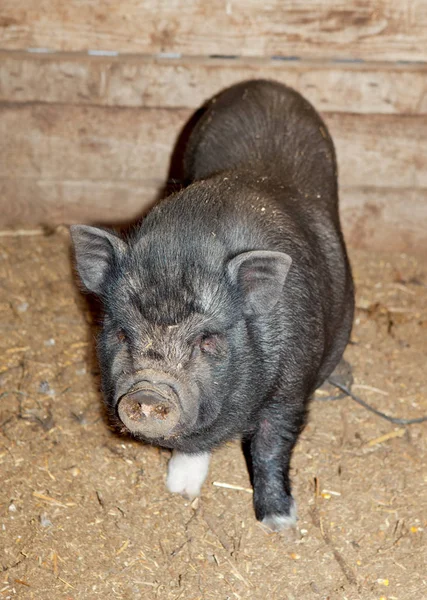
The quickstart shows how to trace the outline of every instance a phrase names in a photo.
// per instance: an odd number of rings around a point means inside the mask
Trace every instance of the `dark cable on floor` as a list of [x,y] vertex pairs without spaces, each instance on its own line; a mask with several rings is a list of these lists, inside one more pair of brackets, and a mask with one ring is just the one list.
[[427,416],[417,418],[409,419],[404,419],[390,416],[382,412],[371,406],[363,400],[351,392],[347,387],[336,381],[334,379],[328,378],[328,382],[333,386],[337,388],[353,400],[366,409],[372,412],[378,416],[386,420],[395,424],[404,425],[408,425],[417,423],[421,423],[427,421]]

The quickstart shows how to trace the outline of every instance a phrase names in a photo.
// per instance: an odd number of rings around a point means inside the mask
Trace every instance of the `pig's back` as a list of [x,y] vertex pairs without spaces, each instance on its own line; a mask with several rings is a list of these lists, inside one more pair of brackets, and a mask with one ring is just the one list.
[[256,80],[238,84],[226,90],[209,102],[204,113],[190,137],[185,157],[185,172],[189,181],[201,180],[224,171],[247,170],[273,176],[288,188],[293,188],[301,199],[327,206],[333,214],[337,209],[337,171],[334,147],[325,124],[309,102],[294,90],[276,82],[261,80]]
[[353,284],[338,215],[337,169],[333,143],[325,125],[314,109],[300,94],[282,84],[266,81],[252,81],[233,86],[211,101],[190,138],[185,161],[188,179],[196,183],[187,190],[196,196],[205,188],[210,188],[212,200],[205,205],[212,213],[208,223],[216,222],[215,211],[217,206],[222,238],[233,256],[242,251],[256,249],[278,250],[291,255],[293,262],[285,289],[284,306],[297,308],[298,316],[289,317],[298,331],[293,338],[299,340],[307,354],[312,334],[304,329],[306,323],[323,331],[323,358],[317,381],[317,386],[330,374],[340,358],[349,338],[353,314]]

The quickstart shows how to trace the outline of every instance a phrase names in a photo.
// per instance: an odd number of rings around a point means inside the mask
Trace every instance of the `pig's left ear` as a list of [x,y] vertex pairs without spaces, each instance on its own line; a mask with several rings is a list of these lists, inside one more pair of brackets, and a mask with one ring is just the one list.
[[283,290],[284,285],[292,260],[290,256],[282,252],[268,251],[250,251],[238,255],[230,261],[227,266],[228,273],[232,281],[239,287],[243,294],[245,303],[244,308],[245,314],[249,315],[253,314],[257,315],[269,312],[277,303]]
[[105,278],[107,271],[127,249],[127,244],[113,232],[85,225],[71,225],[70,230],[75,252],[77,270],[84,285],[87,290],[97,295],[102,295]]

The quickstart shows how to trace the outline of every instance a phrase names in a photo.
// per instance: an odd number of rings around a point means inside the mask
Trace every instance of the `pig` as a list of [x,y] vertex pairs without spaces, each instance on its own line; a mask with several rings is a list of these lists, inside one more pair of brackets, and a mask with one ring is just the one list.
[[142,441],[173,450],[167,473],[167,489],[191,499],[199,495],[206,476],[212,451],[227,440],[240,438],[248,461],[253,489],[254,516],[273,532],[296,525],[296,505],[292,495],[289,471],[293,449],[306,421],[309,400],[338,364],[350,337],[354,308],[353,281],[339,220],[336,156],[327,127],[308,101],[291,88],[273,81],[251,80],[230,87],[211,99],[189,137],[184,156],[186,187],[158,203],[134,230],[122,237],[111,230],[78,224],[71,227],[77,269],[84,288],[100,298],[104,311],[98,346],[103,396],[110,415],[118,426]]

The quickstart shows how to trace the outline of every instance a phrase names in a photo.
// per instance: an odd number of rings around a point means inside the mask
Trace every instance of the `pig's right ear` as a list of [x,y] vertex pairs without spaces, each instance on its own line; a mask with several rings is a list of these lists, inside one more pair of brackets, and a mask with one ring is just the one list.
[[246,315],[258,315],[269,312],[276,304],[282,294],[286,278],[292,262],[291,257],[285,253],[274,251],[252,251],[239,254],[229,262],[227,266],[228,274],[232,281],[239,288],[244,300],[243,310]]
[[70,229],[72,241],[74,246],[77,269],[82,282],[87,290],[97,295],[102,294],[103,284],[108,268],[122,255],[126,252],[127,245],[123,240],[113,233],[109,231],[85,225],[72,225]]

